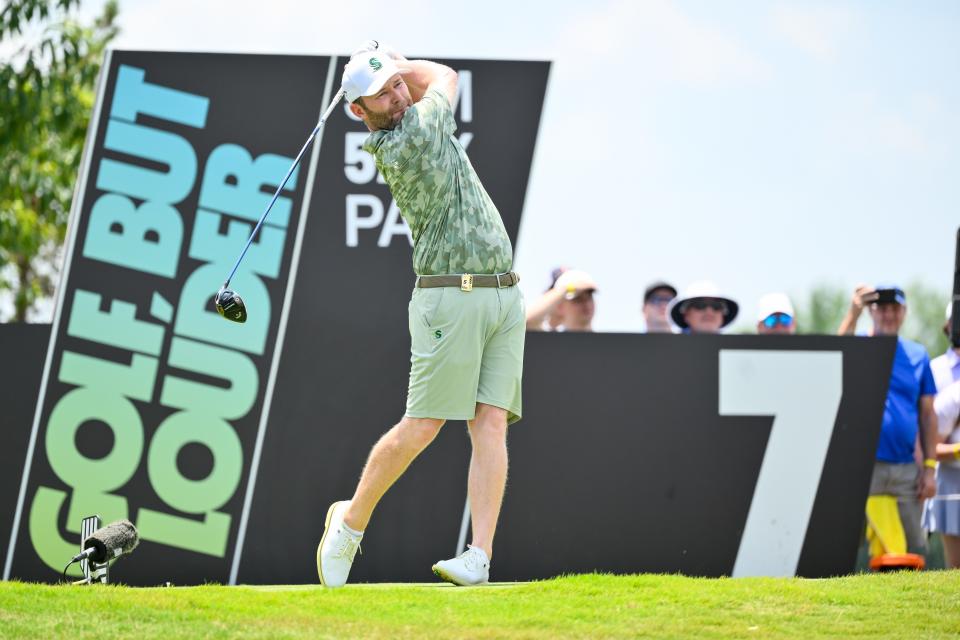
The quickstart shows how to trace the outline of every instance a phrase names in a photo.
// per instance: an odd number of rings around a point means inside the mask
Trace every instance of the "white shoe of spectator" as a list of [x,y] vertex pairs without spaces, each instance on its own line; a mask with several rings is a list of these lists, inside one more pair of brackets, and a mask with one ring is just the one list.
[[363,534],[351,530],[343,523],[344,515],[350,503],[349,501],[340,501],[332,504],[327,513],[324,532],[317,550],[317,566],[319,578],[322,585],[332,588],[342,586],[346,583],[354,557],[359,547]]
[[438,562],[432,568],[434,574],[444,580],[460,586],[469,586],[487,583],[489,578],[489,560],[485,552],[479,547],[468,545],[468,549],[463,553],[455,558]]

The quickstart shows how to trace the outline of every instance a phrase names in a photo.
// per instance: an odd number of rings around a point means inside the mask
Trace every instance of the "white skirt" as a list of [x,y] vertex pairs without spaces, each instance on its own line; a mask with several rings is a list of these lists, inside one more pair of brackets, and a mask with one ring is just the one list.
[[923,527],[929,531],[937,531],[943,534],[960,536],[960,467],[951,466],[940,464],[937,471],[937,495],[932,499],[926,501],[923,518]]

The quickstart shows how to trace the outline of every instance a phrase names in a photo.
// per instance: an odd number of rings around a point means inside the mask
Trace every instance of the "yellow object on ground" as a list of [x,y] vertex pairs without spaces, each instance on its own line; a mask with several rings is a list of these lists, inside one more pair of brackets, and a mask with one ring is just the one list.
[[872,495],[868,497],[866,508],[867,524],[867,530],[866,534],[869,545],[870,556],[874,558],[887,554],[902,554],[907,552],[907,542],[899,514],[896,497],[889,495]]

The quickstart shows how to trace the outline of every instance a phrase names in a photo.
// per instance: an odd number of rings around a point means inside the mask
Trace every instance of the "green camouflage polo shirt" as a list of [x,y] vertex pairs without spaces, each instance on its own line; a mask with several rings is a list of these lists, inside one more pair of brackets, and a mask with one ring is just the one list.
[[488,274],[508,272],[512,265],[512,247],[499,213],[480,181],[465,152],[455,135],[456,126],[451,105],[442,90],[431,89],[407,111],[395,129],[374,131],[364,142],[363,149],[372,154],[400,209],[401,214],[411,229],[414,243],[413,256],[414,271],[420,275],[473,273]]

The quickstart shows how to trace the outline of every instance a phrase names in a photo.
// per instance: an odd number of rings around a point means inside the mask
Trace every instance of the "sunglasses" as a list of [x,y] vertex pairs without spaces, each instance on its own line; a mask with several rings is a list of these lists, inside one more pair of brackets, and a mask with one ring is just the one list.
[[647,302],[654,305],[665,305],[669,303],[673,298],[673,297],[666,295],[654,295],[649,298]]
[[701,311],[708,309],[722,313],[725,315],[728,311],[728,306],[725,301],[716,299],[696,299],[684,305],[683,311],[690,309]]
[[764,326],[768,328],[774,328],[778,326],[789,327],[793,322],[793,318],[789,314],[783,313],[773,313],[765,318],[763,321]]

